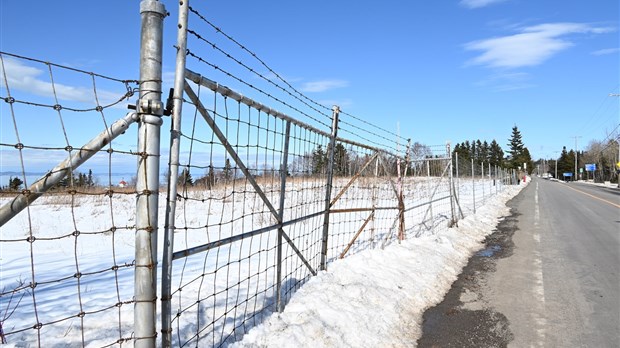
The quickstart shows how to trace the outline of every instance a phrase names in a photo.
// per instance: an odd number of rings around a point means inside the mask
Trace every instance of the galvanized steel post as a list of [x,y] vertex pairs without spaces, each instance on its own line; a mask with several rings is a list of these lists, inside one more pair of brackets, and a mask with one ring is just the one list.
[[326,188],[325,209],[322,240],[322,247],[320,265],[320,270],[326,270],[327,255],[328,241],[329,227],[330,207],[333,178],[333,169],[335,148],[338,129],[339,106],[333,106],[332,132],[330,138],[330,145],[328,151],[327,183]]
[[187,31],[189,0],[184,0],[179,3],[177,42],[177,51],[171,123],[169,166],[169,171],[167,187],[166,216],[165,224],[162,266],[161,293],[162,311],[161,315],[162,347],[171,347],[172,343],[171,309],[172,263],[173,259],[176,203],[179,169],[179,157],[181,134],[181,119],[185,80],[186,53],[187,41]]
[[491,165],[489,161],[488,163],[488,169],[489,185],[490,185],[489,192],[491,196],[492,194],[492,186],[491,188],[493,181],[492,183],[491,169]]
[[455,152],[456,174],[456,182],[457,180],[456,189],[456,194],[460,201],[460,182],[459,169],[458,152]]
[[140,87],[137,111],[139,118],[138,143],[137,193],[136,214],[134,308],[134,347],[152,347],[156,346],[157,255],[159,176],[160,150],[160,132],[164,107],[161,101],[163,19],[166,15],[164,4],[154,0],[142,0],[140,4],[141,26],[140,73]]
[[286,188],[286,181],[288,173],[288,158],[290,138],[291,121],[286,121],[285,137],[284,142],[283,157],[281,162],[280,177],[281,181],[280,192],[280,198],[278,214],[280,222],[280,227],[278,228],[277,243],[277,255],[276,288],[276,309],[278,313],[281,313],[283,309],[281,298],[282,271],[282,258],[283,236],[284,232],[282,227],[282,223],[284,219],[285,200]]
[[482,193],[482,202],[486,201],[485,200],[485,185],[484,168],[484,162],[481,162],[481,175]]
[[471,161],[471,165],[472,171],[471,169],[472,175],[472,187],[473,205],[473,209],[474,215],[476,212],[476,199],[475,194],[476,190],[475,186],[475,172],[474,161],[472,157]]
[[446,145],[446,147],[447,153],[449,157],[449,164],[450,168],[449,173],[449,185],[450,197],[451,217],[451,225],[455,224],[456,222],[455,205],[455,194],[453,176],[453,161],[451,147],[449,141]]

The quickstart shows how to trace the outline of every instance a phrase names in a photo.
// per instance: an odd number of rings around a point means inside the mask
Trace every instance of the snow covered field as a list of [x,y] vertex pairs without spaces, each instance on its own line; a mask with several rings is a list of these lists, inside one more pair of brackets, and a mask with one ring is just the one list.
[[[441,299],[471,254],[481,247],[480,242],[506,213],[505,202],[519,191],[517,186],[493,186],[487,182],[484,204],[480,192],[475,216],[468,213],[472,210],[466,193],[473,190],[470,182],[460,182],[461,206],[467,217],[459,222],[459,227],[447,229],[446,201],[436,203],[430,217],[424,205],[409,212],[408,239],[400,244],[384,240],[392,240],[394,212],[380,211],[343,259],[335,261],[369,212],[333,217],[328,270],[313,277],[288,245],[283,251],[284,295],[286,306],[282,314],[274,314],[276,235],[275,231],[258,235],[245,242],[233,243],[173,263],[173,337],[175,344],[224,345],[239,339],[234,345],[245,346],[395,346],[416,344],[423,310]],[[135,194],[116,194],[111,197],[101,195],[85,196],[53,195],[43,197],[1,228],[0,317],[9,347],[132,346],[133,318],[133,282]],[[233,194],[225,191],[208,193],[189,192],[188,199],[178,204],[176,250],[182,250],[273,224],[273,219],[254,193]],[[288,232],[314,269],[318,269],[318,255],[322,215],[291,225]],[[285,220],[319,212],[324,208],[320,187],[310,182],[308,187],[287,191]],[[343,198],[349,208],[372,206],[394,207],[394,199],[353,187]],[[433,181],[412,183],[417,194],[405,197],[406,208],[427,201],[433,192]],[[163,228],[165,195],[160,196],[160,232]],[[278,206],[278,193],[266,189],[274,206]],[[410,222],[424,219],[430,223]]]
[[235,347],[414,347],[421,333],[422,316],[425,309],[441,301],[473,253],[482,248],[485,236],[491,233],[500,220],[509,213],[505,203],[519,192],[522,186],[508,186],[503,192],[488,199],[483,207],[478,208],[476,215],[471,215],[460,221],[458,228],[451,228],[437,233],[407,240],[400,244],[394,244],[384,249],[367,250],[333,263],[328,270],[309,280],[295,295],[281,314],[274,314],[264,323],[249,331]]

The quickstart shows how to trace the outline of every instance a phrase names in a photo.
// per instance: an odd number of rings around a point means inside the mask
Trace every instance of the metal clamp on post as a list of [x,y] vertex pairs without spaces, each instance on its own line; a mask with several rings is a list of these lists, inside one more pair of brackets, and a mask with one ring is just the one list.
[[164,112],[163,104],[160,100],[144,99],[140,99],[138,106],[138,112],[142,114],[146,114],[159,116],[163,116]]

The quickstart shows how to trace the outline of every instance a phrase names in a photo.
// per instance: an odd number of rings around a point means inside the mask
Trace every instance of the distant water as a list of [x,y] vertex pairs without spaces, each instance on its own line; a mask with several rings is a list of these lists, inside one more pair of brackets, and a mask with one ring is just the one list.
[[[105,186],[109,186],[110,184],[114,186],[118,186],[119,182],[123,181],[130,182],[135,173],[112,173],[111,176],[107,173],[93,173],[94,180],[98,185]],[[13,172],[0,172],[0,187],[8,186],[11,178],[17,177],[24,181],[24,177],[21,173]],[[47,173],[29,173],[27,172],[25,176],[25,180],[29,186]]]

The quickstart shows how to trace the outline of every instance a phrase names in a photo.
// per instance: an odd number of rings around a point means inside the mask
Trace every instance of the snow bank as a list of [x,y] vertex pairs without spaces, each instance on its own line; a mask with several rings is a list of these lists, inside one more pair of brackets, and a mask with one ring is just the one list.
[[328,270],[309,280],[292,298],[282,313],[273,315],[263,323],[250,330],[241,341],[234,343],[230,347],[339,347],[414,346],[421,333],[422,315],[427,308],[441,301],[473,253],[482,248],[481,243],[488,234],[492,233],[499,221],[510,212],[505,203],[519,192],[525,185],[517,186],[507,186],[503,192],[488,199],[485,205],[477,209],[477,214],[469,216],[459,222],[459,226],[442,231],[434,235],[411,239],[384,249],[367,250],[330,264]]

